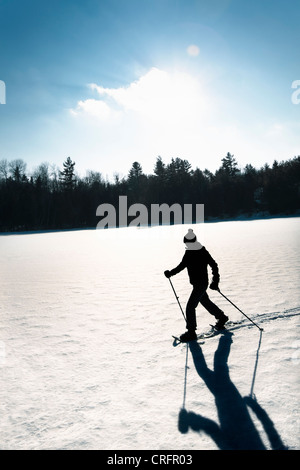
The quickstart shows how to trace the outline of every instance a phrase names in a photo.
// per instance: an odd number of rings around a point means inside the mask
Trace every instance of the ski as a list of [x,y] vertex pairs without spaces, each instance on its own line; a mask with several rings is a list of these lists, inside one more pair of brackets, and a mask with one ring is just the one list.
[[186,344],[192,341],[197,341],[203,339],[204,339],[204,337],[202,333],[201,335],[197,335],[197,338],[194,340],[186,341],[182,341],[179,337],[172,335],[172,337],[174,340],[174,341],[173,345],[176,346],[179,344]]
[[216,328],[216,326],[211,324],[210,325],[214,331],[219,332],[226,330],[226,327],[224,326],[221,328]]
[[227,330],[225,328],[221,329],[216,329],[215,327],[211,327],[213,328],[209,331],[201,334],[196,338],[199,339],[207,339],[218,335]]
[[176,336],[172,335],[172,336],[177,342],[181,343],[183,341],[179,340],[181,339]]

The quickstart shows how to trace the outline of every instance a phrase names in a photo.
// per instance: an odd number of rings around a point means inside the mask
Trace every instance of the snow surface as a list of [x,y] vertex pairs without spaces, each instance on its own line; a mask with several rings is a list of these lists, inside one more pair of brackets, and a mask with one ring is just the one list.
[[[229,333],[187,345],[173,345],[172,334],[181,334],[185,329],[184,321],[170,285],[162,271],[176,267],[184,253],[183,237],[189,227],[178,226],[2,235],[0,239],[0,316],[0,449],[48,449],[169,450],[262,448],[271,449],[280,448],[299,449],[299,337],[300,293],[299,217],[264,220],[208,223],[193,226],[198,238],[219,264],[222,292],[264,329],[263,334],[217,292],[209,291],[209,296],[230,316]],[[191,289],[185,270],[171,279],[184,309]],[[200,305],[197,310],[198,332],[207,331],[213,318]]]

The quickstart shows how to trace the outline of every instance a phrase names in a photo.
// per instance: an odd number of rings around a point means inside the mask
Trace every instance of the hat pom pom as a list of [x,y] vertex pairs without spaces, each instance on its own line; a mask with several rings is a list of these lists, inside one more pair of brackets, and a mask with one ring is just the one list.
[[184,239],[184,243],[192,243],[196,241],[196,236],[193,231],[193,229],[188,229],[188,233],[185,235]]

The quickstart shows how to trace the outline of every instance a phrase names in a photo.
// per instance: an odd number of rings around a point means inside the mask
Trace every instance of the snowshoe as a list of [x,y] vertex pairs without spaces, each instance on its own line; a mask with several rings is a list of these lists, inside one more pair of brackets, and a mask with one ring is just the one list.
[[179,338],[181,342],[187,342],[198,339],[195,331],[188,331],[186,332],[179,337],[181,338]]
[[217,322],[214,326],[215,329],[219,331],[220,330],[224,329],[225,328],[224,326],[226,322],[227,322],[229,318],[225,315],[223,315],[220,319],[219,318]]

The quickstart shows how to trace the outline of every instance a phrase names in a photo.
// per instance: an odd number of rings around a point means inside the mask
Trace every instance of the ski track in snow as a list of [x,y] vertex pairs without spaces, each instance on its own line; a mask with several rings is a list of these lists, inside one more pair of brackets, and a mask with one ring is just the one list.
[[[194,226],[194,231],[219,264],[222,292],[264,330],[261,336],[258,329],[216,292],[209,291],[209,295],[230,317],[228,324],[229,335],[223,334],[199,341],[199,345],[180,344],[174,349],[172,335],[182,334],[185,326],[176,300],[162,271],[177,266],[184,252],[182,239],[188,228],[181,226],[95,231],[79,231],[0,236],[1,269],[0,318],[0,371],[1,449],[154,449],[158,450],[247,448],[251,447],[299,449],[299,332],[300,296],[299,218],[252,221],[215,223]],[[184,309],[191,289],[185,271],[174,278],[174,286]],[[209,330],[212,317],[201,307],[197,308],[198,333]]]

